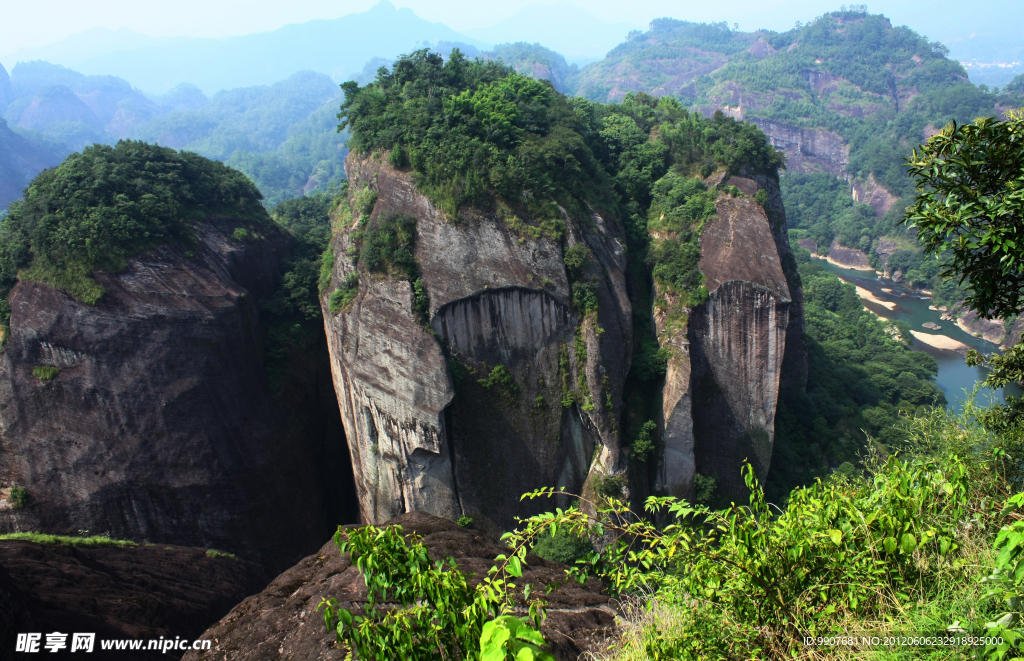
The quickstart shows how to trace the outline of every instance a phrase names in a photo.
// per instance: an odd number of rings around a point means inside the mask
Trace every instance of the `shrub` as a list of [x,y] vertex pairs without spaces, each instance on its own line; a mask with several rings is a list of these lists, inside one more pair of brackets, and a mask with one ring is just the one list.
[[105,547],[131,547],[138,546],[136,542],[125,540],[115,540],[105,536],[71,536],[53,535],[35,532],[19,532],[17,533],[0,534],[0,540],[9,540],[26,541],[41,544],[90,548]]
[[363,237],[360,262],[369,272],[401,276],[412,279],[419,273],[413,252],[416,238],[416,217],[406,214],[387,214],[368,224]]
[[8,500],[13,510],[21,509],[27,505],[29,498],[27,490],[24,487],[14,486],[10,489]]
[[335,260],[334,251],[332,246],[328,245],[321,256],[320,268],[318,282],[318,290],[321,296],[329,289],[333,276],[333,272]]
[[498,365],[493,368],[486,379],[478,379],[478,383],[483,387],[488,390],[495,386],[499,386],[512,395],[518,394],[519,389],[508,369],[503,365]]
[[715,477],[703,475],[698,473],[694,477],[694,502],[700,505],[711,506],[715,500],[717,489],[717,481]]
[[32,371],[33,375],[41,381],[48,381],[54,379],[61,372],[60,368],[49,366],[35,366]]
[[593,551],[593,547],[589,540],[586,536],[577,534],[568,529],[562,529],[553,534],[548,534],[537,538],[536,544],[533,548],[534,553],[544,559],[570,565],[583,558]]
[[461,515],[457,521],[457,525],[463,528],[472,528],[474,523],[473,518],[466,515]]
[[249,230],[243,227],[236,227],[233,232],[232,237],[237,241],[242,242],[246,241],[250,239],[252,235]]
[[640,461],[646,461],[655,448],[654,440],[652,435],[657,429],[657,425],[653,420],[649,420],[642,425],[640,433],[631,445],[631,455]]
[[348,308],[354,300],[358,292],[358,288],[359,278],[358,273],[354,272],[346,275],[343,279],[338,289],[331,293],[328,303],[329,310],[332,314],[336,314]]
[[767,191],[764,189],[759,189],[756,193],[754,197],[754,201],[759,205],[763,207],[768,203],[769,199]]
[[[538,631],[543,615],[543,604],[527,590],[529,621],[511,615],[516,607],[510,592],[515,586],[508,579],[521,577],[528,542],[511,547],[508,555],[499,555],[487,576],[474,587],[450,557],[442,561],[432,562],[425,546],[414,535],[407,540],[400,525],[381,529],[368,525],[360,529],[336,533],[335,542],[341,554],[348,553],[363,577],[367,588],[366,606],[360,613],[341,608],[335,599],[323,599],[316,609],[323,610],[325,624],[344,654],[362,659],[506,659],[511,654],[513,658],[553,661],[553,657],[540,649],[544,642]],[[376,606],[386,599],[398,607],[382,609]]]

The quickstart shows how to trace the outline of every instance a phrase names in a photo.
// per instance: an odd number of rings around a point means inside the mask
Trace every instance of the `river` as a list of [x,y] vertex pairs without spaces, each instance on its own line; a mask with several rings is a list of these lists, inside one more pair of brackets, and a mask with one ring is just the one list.
[[[964,331],[953,321],[947,321],[940,319],[942,312],[928,309],[933,304],[932,300],[889,280],[878,279],[876,272],[847,269],[832,264],[823,259],[815,258],[817,263],[844,280],[869,291],[879,300],[894,303],[895,307],[891,309],[868,300],[862,300],[866,308],[885,318],[907,322],[914,331],[943,335],[958,341],[982,352],[989,353],[997,349],[996,345],[975,337]],[[983,381],[988,371],[984,368],[966,366],[962,353],[934,348],[915,338],[913,349],[924,351],[935,357],[938,364],[938,374],[936,383],[945,395],[951,410],[960,411],[966,391],[970,391],[978,381]],[[1019,396],[1022,392],[1013,385],[1001,391],[981,388],[976,402],[983,405],[992,402],[1005,402],[1005,395]],[[927,322],[938,324],[941,328],[937,330],[922,327]]]

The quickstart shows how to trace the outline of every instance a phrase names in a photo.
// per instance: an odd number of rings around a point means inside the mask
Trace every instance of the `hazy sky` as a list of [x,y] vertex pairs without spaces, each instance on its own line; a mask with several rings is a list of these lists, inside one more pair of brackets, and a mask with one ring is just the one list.
[[[333,18],[367,9],[377,0],[177,0],[173,3],[131,0],[0,0],[0,54],[11,53],[23,47],[42,46],[94,27],[116,29],[121,27],[152,36],[229,36],[264,31],[317,18]],[[815,0],[735,0],[727,4],[698,0],[581,0],[576,3],[604,20],[646,26],[651,19],[664,16],[697,21],[726,21],[731,25],[738,22],[743,31],[764,27],[779,30],[791,28],[796,20],[807,21],[824,12],[840,8],[840,4]],[[999,13],[965,11],[963,0],[878,0],[867,3],[871,13],[885,13],[897,24],[905,24],[934,39],[948,39],[993,24],[992,17],[999,15],[998,27],[1005,28],[1008,24],[1024,36],[1024,0],[995,0],[1012,11]],[[508,17],[525,6],[545,3],[534,0],[505,0],[499,3],[476,0],[391,0],[397,7],[409,7],[423,18],[444,23],[457,30],[486,27]]]

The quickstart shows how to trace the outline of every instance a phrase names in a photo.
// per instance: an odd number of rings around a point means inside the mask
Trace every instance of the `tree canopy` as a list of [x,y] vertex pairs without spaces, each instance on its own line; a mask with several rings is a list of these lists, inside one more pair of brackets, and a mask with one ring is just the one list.
[[908,159],[908,168],[919,194],[904,220],[917,230],[919,239],[927,253],[935,255],[948,251],[951,258],[942,274],[957,279],[965,286],[967,304],[986,318],[999,318],[1016,314],[1020,310],[1024,281],[1024,112],[1015,112],[1004,122],[993,118],[980,118],[969,124],[950,123]]
[[268,222],[268,217],[260,202],[261,194],[246,176],[222,164],[191,153],[133,141],[121,141],[115,146],[95,145],[69,157],[59,166],[39,174],[26,190],[24,200],[13,204],[0,226],[0,291],[5,296],[20,276],[49,283],[84,301],[94,303],[103,293],[89,275],[95,269],[122,270],[126,259],[148,248],[165,243],[187,243],[194,240],[190,219],[212,214],[228,215],[257,222]]
[[546,82],[533,80],[496,61],[467,60],[456,48],[446,61],[425,49],[400,58],[390,70],[381,67],[375,81],[361,88],[356,82],[345,82],[339,129],[350,129],[349,148],[359,152],[388,151],[393,165],[413,168],[417,186],[445,212],[456,214],[462,205],[489,205],[496,200],[540,220],[562,217],[559,206],[572,212],[586,202],[615,210],[632,199],[645,208],[650,202],[653,183],[674,166],[693,176],[705,165],[709,173],[720,165],[737,172],[742,165],[774,174],[783,161],[757,128],[719,115],[709,120],[690,113],[672,98],[656,99],[646,94],[627,95],[621,104],[600,104],[561,95]]

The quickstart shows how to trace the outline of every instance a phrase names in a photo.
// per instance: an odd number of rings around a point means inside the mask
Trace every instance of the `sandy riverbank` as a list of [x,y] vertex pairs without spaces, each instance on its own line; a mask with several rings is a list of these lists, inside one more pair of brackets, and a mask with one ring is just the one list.
[[[896,307],[896,302],[882,300],[877,297],[869,290],[855,285],[858,296],[862,298],[862,300],[866,300],[890,310],[894,310]],[[839,278],[842,282],[849,284],[845,279]]]
[[961,352],[965,352],[969,350],[969,346],[955,339],[942,335],[926,333],[912,330],[912,335],[923,343],[935,348]]

